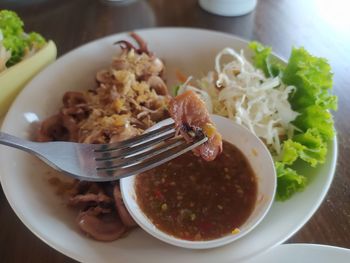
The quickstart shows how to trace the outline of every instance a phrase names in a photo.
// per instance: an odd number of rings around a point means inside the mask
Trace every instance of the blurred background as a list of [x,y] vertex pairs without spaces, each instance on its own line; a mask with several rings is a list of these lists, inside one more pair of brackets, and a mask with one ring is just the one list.
[[[0,0],[0,9],[13,9],[24,19],[26,30],[39,32],[47,38],[54,40],[58,47],[58,56],[82,44],[104,36],[120,32],[152,27],[193,27],[221,31],[234,34],[249,40],[256,39],[267,45],[273,46],[276,53],[286,58],[292,46],[303,46],[312,53],[328,58],[335,72],[347,72],[350,68],[349,64],[344,60],[338,59],[350,53],[350,22],[348,12],[350,5],[350,0],[311,0],[307,1],[301,0],[259,0],[254,11],[246,15],[235,17],[225,17],[209,13],[200,7],[197,0],[179,0],[175,1],[163,0],[129,0],[119,1],[97,0]],[[335,82],[339,82],[338,73],[335,77]]]

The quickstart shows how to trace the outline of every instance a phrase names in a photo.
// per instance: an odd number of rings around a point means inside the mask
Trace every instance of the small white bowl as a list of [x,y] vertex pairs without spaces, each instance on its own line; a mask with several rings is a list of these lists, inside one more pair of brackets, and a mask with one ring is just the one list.
[[[267,148],[261,140],[245,128],[226,118],[215,115],[212,115],[211,118],[222,135],[224,140],[234,145],[245,155],[256,175],[258,184],[258,193],[255,208],[245,223],[239,228],[240,232],[237,234],[228,235],[217,239],[205,241],[190,241],[177,238],[158,229],[148,218],[142,211],[137,203],[135,189],[135,176],[124,178],[120,180],[122,196],[127,209],[136,222],[147,232],[153,236],[167,243],[181,247],[195,249],[207,249],[222,246],[232,242],[244,236],[260,223],[267,213],[270,208],[274,198],[276,186],[276,174],[272,158]],[[157,124],[154,128],[167,124],[171,120],[167,119]]]

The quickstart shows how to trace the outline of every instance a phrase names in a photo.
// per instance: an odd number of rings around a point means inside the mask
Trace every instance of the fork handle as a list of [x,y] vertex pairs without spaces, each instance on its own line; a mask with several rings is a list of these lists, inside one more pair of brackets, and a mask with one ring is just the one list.
[[27,152],[36,153],[33,148],[34,148],[35,143],[32,142],[3,132],[0,132],[0,144],[12,147],[23,150]]

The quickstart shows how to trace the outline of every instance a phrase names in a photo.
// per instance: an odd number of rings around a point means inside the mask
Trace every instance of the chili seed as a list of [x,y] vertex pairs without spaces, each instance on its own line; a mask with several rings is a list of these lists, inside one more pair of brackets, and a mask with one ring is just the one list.
[[161,207],[162,211],[166,211],[168,207],[166,203],[162,204]]
[[190,217],[191,221],[194,221],[196,218],[196,214],[192,213]]

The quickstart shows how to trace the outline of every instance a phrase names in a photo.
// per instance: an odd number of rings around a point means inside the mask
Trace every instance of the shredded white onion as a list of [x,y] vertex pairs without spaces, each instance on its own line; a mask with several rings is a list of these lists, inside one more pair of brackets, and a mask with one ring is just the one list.
[[[271,148],[278,154],[281,150],[280,137],[283,136],[289,137],[293,135],[294,126],[290,123],[297,117],[298,113],[293,111],[288,100],[289,94],[295,90],[295,87],[284,85],[279,77],[270,78],[266,78],[262,72],[254,67],[244,56],[243,50],[239,54],[234,50],[230,48],[226,48],[217,54],[215,61],[215,72],[209,72],[207,76],[198,81],[198,89],[187,84],[182,86],[179,91],[181,94],[184,90],[191,89],[196,89],[206,103],[210,112],[227,117],[240,124],[246,127],[263,140]],[[225,55],[225,62],[222,61]]]
[[204,91],[195,87],[192,86],[188,83],[191,81],[192,77],[191,75],[186,81],[186,82],[181,85],[178,90],[177,94],[181,94],[185,92],[186,91],[191,90],[195,92],[205,103],[208,111],[209,113],[213,113],[213,111],[212,102],[210,97],[207,92]]

